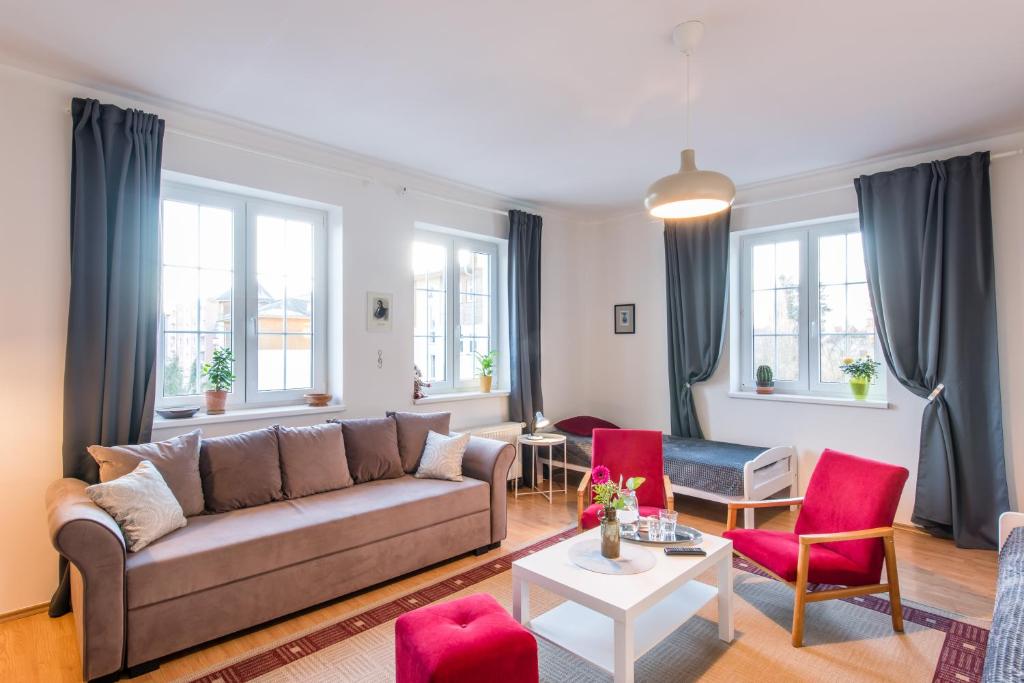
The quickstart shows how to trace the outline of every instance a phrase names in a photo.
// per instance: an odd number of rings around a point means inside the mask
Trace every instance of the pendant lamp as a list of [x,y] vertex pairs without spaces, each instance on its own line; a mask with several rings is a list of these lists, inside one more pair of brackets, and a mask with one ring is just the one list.
[[689,21],[676,26],[672,33],[673,43],[685,55],[686,65],[685,109],[686,113],[686,140],[687,148],[682,151],[680,170],[653,183],[647,191],[644,204],[652,216],[665,219],[689,218],[714,214],[731,207],[735,197],[735,185],[726,175],[712,171],[699,170],[696,166],[694,149],[690,148],[690,57],[703,35],[704,27],[701,21]]

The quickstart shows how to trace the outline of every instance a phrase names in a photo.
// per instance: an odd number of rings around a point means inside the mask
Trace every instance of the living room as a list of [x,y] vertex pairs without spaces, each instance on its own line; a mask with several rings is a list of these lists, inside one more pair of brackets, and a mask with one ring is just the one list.
[[505,6],[402,2],[135,6],[5,2],[0,17],[0,203],[7,246],[0,291],[12,318],[0,356],[7,448],[1,462],[0,680],[482,680],[1024,680],[1024,658],[1013,647],[1024,613],[1018,589],[1024,577],[1024,451],[1024,313],[1017,300],[1024,289],[1024,133],[1022,7],[994,0],[963,6],[919,0],[848,7],[799,3],[521,3]]

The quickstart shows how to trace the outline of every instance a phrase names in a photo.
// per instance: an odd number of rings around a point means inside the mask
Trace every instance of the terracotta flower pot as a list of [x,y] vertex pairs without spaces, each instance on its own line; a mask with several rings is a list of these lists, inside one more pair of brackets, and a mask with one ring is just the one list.
[[206,402],[206,410],[207,414],[223,414],[225,411],[226,402],[228,394],[226,390],[217,391],[213,390],[209,390],[205,392]]
[[479,379],[480,379],[480,391],[484,393],[489,393],[492,388],[492,383],[493,377],[490,375],[481,375]]

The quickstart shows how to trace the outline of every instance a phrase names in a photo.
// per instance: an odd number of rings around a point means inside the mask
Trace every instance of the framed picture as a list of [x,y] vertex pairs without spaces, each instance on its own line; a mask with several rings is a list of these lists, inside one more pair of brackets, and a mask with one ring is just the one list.
[[635,304],[618,304],[614,306],[614,330],[615,334],[635,334]]
[[393,306],[393,296],[387,293],[373,292],[367,292],[367,330],[370,332],[390,332],[392,328]]

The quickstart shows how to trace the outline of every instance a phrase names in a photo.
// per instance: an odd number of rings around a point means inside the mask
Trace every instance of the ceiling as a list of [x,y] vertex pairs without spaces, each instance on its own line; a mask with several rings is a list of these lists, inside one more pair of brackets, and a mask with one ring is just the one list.
[[745,184],[893,153],[938,147],[1024,129],[1024,4],[1017,0],[860,0],[856,3],[813,0],[523,0],[485,3],[479,0],[375,1],[179,0],[165,3],[64,0],[0,0],[0,60],[116,91],[177,101],[522,199],[569,208],[639,208],[645,188],[652,180],[675,170],[682,145],[682,59],[670,44],[670,30],[679,21],[698,17],[707,24],[704,40],[694,62],[694,139],[699,166],[723,172]]

